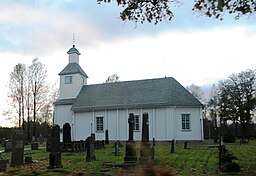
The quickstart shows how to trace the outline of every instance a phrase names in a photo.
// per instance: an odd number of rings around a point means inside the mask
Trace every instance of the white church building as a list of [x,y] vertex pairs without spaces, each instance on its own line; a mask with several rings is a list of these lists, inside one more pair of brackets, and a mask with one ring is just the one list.
[[155,139],[156,141],[183,140],[203,140],[203,126],[202,111],[203,105],[178,82],[173,77],[119,82],[87,85],[87,81],[88,77],[79,64],[79,51],[74,46],[68,51],[69,59],[69,64],[59,73],[60,79],[60,94],[59,98],[54,104],[54,124],[59,124],[61,129],[65,123],[69,123],[71,127],[71,137],[73,141],[84,140],[94,132],[97,140],[105,140],[105,131],[108,130],[109,134],[109,140],[113,141],[118,140],[124,141],[128,139],[128,123],[129,113],[134,113],[134,140],[141,140],[142,122],[142,117],[143,113],[148,113],[149,117],[149,140]]

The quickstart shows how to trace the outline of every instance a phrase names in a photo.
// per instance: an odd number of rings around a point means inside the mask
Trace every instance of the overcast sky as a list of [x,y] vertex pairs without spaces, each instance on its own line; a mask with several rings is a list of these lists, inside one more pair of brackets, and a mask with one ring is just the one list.
[[2,77],[0,84],[0,126],[7,125],[2,114],[7,107],[7,96],[9,76],[16,64],[23,63],[30,66],[32,59],[37,58],[45,64],[48,71],[48,82],[53,83],[58,80],[58,74],[68,63],[68,57],[67,52],[73,44],[73,33],[75,33],[75,44],[80,53],[80,65],[89,77],[88,84],[103,83],[110,74],[119,74],[121,81],[166,77],[173,77],[185,86],[193,84],[201,86],[211,84],[221,79],[227,78],[230,74],[235,73],[256,67],[255,51],[256,41],[256,16],[244,17],[239,20],[234,20],[234,16],[225,16],[223,21],[208,18],[192,11],[193,1],[185,2],[179,6],[171,5],[175,16],[171,22],[164,22],[158,25],[150,24],[136,25],[131,22],[122,22],[119,18],[120,7],[116,3],[104,4],[99,4],[94,0],[26,0],[20,1],[16,0],[0,1],[0,70]]

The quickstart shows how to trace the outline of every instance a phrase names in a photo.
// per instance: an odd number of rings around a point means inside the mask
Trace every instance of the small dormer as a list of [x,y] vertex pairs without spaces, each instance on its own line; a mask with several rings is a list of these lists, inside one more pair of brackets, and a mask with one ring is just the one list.
[[75,47],[75,45],[73,45],[73,47],[68,50],[70,51],[66,52],[69,54],[69,63],[75,63],[79,64],[79,57],[80,53],[79,52]]
[[80,91],[83,86],[87,84],[87,79],[88,77],[82,68],[80,67],[79,62],[79,57],[80,53],[79,52],[75,47],[75,45],[72,45],[74,46],[68,50],[70,51],[66,52],[69,54],[69,62],[67,66],[59,73],[60,79],[60,99],[71,99],[76,98]]

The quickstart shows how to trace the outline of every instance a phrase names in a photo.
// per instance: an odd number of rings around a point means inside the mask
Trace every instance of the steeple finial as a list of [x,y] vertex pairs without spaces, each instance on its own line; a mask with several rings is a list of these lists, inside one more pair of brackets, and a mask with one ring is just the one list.
[[73,47],[75,47],[75,33],[73,33]]

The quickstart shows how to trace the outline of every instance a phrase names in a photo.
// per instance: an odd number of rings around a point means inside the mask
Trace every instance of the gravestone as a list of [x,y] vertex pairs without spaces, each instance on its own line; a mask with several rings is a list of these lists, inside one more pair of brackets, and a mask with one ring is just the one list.
[[91,133],[91,135],[93,143],[97,140],[96,139],[95,133]]
[[96,159],[94,148],[94,141],[93,136],[92,138],[91,136],[87,138],[86,141],[87,145],[86,150],[87,148],[86,162],[88,162],[95,161]]
[[49,152],[50,152],[51,144],[51,137],[50,133],[47,137],[46,144],[46,151]]
[[115,156],[119,156],[120,154],[120,149],[119,151],[120,143],[119,141],[116,141],[114,145],[115,151],[115,153],[114,151]]
[[184,145],[184,149],[187,149],[187,142],[185,140]]
[[43,138],[41,134],[39,136],[39,143],[42,144],[43,144]]
[[5,152],[11,152],[12,148],[12,144],[10,139],[7,139],[5,142],[5,147],[4,145],[5,149]]
[[32,156],[25,156],[25,163],[30,164],[34,161],[32,161]]
[[36,142],[32,142],[31,145],[31,150],[38,150],[38,143]]
[[128,121],[129,125],[129,138],[127,142],[126,143],[126,151],[125,151],[126,153],[124,158],[124,162],[127,163],[135,163],[137,160],[135,146],[135,142],[133,138],[134,122],[134,115],[135,114],[131,113],[130,112]]
[[149,130],[148,117],[148,113],[144,113],[143,115],[142,126],[142,139],[141,143],[140,158],[140,164],[144,164],[148,163],[151,159],[151,153],[149,139]]
[[174,153],[174,138],[171,142],[171,152],[169,153]]
[[48,169],[61,168],[62,168],[61,160],[61,156],[60,139],[60,129],[59,125],[55,125],[51,127],[50,144],[51,144],[50,146],[49,163]]
[[109,144],[109,134],[107,129],[105,132],[105,144]]
[[63,126],[63,143],[70,143],[71,141],[71,127],[69,123],[65,123]]
[[1,146],[4,147],[5,147],[5,144],[6,138],[1,138]]
[[18,130],[14,132],[12,139],[12,150],[11,161],[11,165],[13,165],[14,166],[23,164],[24,158],[24,135],[22,131],[20,130]]
[[155,150],[153,145],[151,148],[151,160],[154,160]]
[[6,172],[7,165],[9,162],[9,160],[7,159],[0,159],[0,172]]

